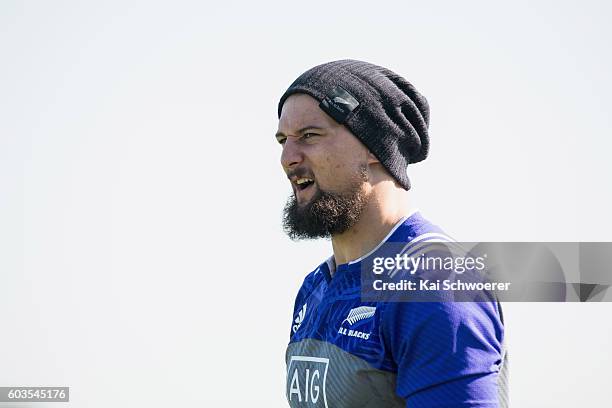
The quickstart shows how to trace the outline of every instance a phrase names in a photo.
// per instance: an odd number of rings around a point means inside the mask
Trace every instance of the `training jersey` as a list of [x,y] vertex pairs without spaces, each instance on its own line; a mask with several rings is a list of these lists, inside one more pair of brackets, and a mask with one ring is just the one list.
[[335,266],[333,256],[307,275],[296,297],[288,347],[286,351],[286,396],[290,407],[324,407],[328,408],[361,407],[404,407],[415,408],[470,407],[487,408],[507,406],[507,370],[503,320],[499,302],[361,302],[361,263],[385,243],[405,243],[430,241],[451,241],[442,231],[417,212],[399,221],[377,248],[358,260]]

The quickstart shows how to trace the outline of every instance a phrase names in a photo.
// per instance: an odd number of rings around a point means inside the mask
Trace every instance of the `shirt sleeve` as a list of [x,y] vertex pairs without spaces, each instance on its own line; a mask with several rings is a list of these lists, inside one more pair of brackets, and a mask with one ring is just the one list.
[[317,282],[317,278],[316,273],[317,269],[306,276],[295,298],[291,323],[290,326],[289,339],[290,341],[302,321],[306,312],[307,306],[305,302],[307,298],[312,292]]
[[502,362],[503,324],[497,302],[399,302],[387,304],[383,319],[382,332],[385,343],[397,368],[396,394],[405,399],[409,408],[448,408],[466,407],[491,408],[499,406],[499,395],[498,375]]

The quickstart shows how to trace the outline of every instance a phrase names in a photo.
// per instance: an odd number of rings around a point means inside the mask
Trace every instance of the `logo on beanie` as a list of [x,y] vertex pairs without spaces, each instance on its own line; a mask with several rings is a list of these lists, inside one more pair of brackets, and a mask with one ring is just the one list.
[[339,86],[335,86],[324,98],[318,106],[340,124],[344,124],[349,114],[355,110],[360,105],[356,98],[343,88]]

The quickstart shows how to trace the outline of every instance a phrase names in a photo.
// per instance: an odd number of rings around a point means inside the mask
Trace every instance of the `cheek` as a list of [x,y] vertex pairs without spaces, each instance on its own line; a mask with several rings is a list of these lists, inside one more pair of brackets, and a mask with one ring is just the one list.
[[344,188],[348,184],[352,183],[358,175],[362,166],[367,163],[367,150],[360,145],[355,145],[358,143],[354,137],[349,135],[350,138],[346,138],[338,137],[338,140],[330,140],[312,147],[308,152],[308,160],[317,180],[317,184],[323,189],[328,189],[335,190]]
[[319,186],[324,189],[327,188],[332,188],[334,189],[341,188],[352,182],[355,178],[359,171],[360,167],[363,163],[352,158],[341,155],[329,154],[323,157],[318,168],[315,171]]
[[338,173],[343,170],[344,164],[329,152],[322,152],[322,154],[315,156],[311,156],[309,159],[311,168],[315,176],[318,186],[324,189],[331,187],[333,187],[339,175]]

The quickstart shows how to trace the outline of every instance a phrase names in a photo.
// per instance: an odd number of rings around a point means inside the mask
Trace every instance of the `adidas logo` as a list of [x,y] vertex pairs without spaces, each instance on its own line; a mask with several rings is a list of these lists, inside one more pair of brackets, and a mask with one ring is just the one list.
[[298,315],[294,321],[295,324],[294,324],[292,328],[294,334],[299,328],[304,319],[307,307],[307,303],[305,303],[302,308],[299,312]]

